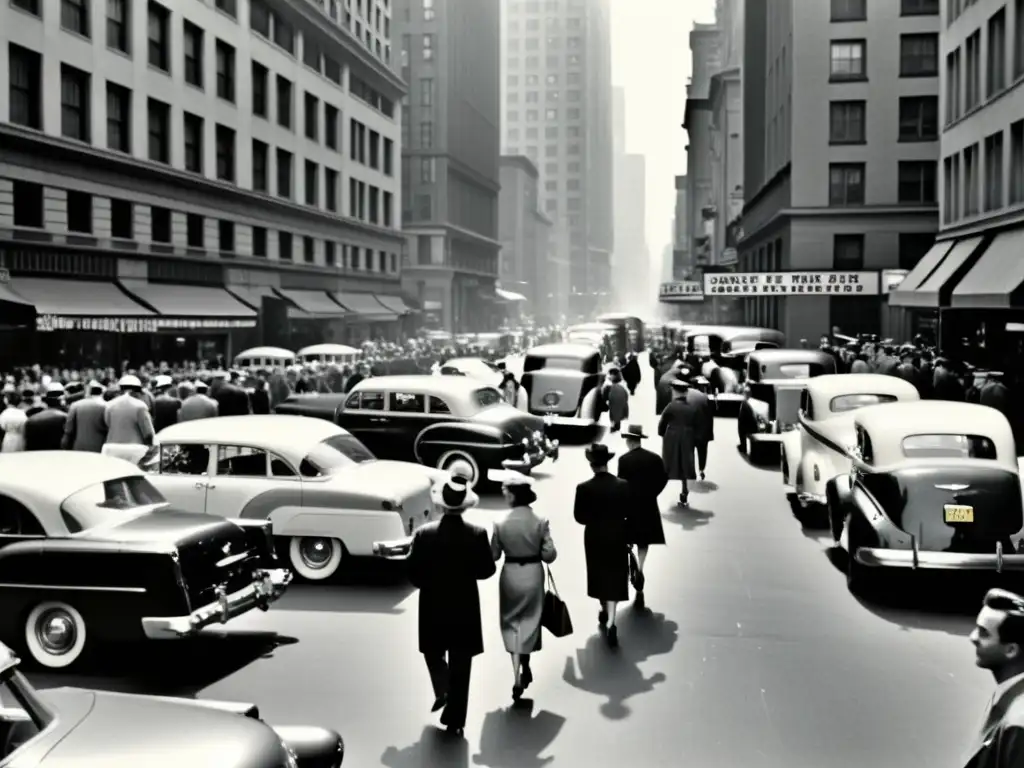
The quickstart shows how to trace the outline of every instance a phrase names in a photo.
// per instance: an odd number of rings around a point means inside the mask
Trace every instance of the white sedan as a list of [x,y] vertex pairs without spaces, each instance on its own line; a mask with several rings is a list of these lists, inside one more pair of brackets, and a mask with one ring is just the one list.
[[286,540],[291,568],[304,579],[320,581],[334,574],[347,556],[372,556],[377,542],[404,538],[436,515],[429,493],[438,471],[409,462],[379,461],[356,437],[327,420],[285,415],[248,415],[193,420],[167,427],[156,436],[156,444],[139,463],[162,494],[178,508],[231,518],[271,520],[274,536]]
[[[476,357],[452,358],[444,362],[437,371],[439,375],[458,375],[470,377],[500,390],[504,375],[495,363]],[[525,411],[527,403],[525,390],[520,389],[516,406]],[[507,366],[509,361],[505,360]]]

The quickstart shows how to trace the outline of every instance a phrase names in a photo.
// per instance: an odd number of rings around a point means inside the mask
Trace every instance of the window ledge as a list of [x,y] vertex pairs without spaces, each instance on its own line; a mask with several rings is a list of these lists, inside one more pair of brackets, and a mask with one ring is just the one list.
[[864,83],[868,82],[868,78],[866,75],[862,76],[829,75],[829,83]]
[[935,78],[939,77],[938,70],[934,72],[906,73],[901,72],[899,76],[902,79],[918,79]]
[[867,144],[866,139],[859,139],[857,140],[829,140],[829,146],[862,146]]
[[909,144],[916,143],[929,143],[939,141],[939,136],[936,135],[931,137],[899,137],[897,143],[905,143]]

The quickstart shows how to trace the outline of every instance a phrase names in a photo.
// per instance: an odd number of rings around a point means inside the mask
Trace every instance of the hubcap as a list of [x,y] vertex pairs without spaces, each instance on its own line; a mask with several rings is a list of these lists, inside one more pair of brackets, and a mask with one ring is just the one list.
[[39,643],[46,652],[52,655],[63,655],[70,651],[77,639],[77,626],[70,614],[62,609],[54,609],[42,615],[37,622],[35,629],[35,634]]
[[325,567],[329,561],[331,557],[333,549],[330,539],[319,537],[306,537],[301,540],[299,548],[301,557],[305,565],[313,569],[321,569]]
[[448,462],[447,469],[452,475],[459,475],[463,477],[468,478],[471,484],[475,479],[475,474],[472,465],[464,459],[458,458]]

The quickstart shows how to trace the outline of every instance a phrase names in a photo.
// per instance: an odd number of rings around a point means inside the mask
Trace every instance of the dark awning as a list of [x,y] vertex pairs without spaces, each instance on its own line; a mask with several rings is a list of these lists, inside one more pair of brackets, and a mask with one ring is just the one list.
[[[950,282],[967,262],[985,239],[979,236],[958,240],[926,278],[915,288],[904,291],[903,284],[890,295],[890,305],[916,308],[937,309],[941,307],[945,290]],[[894,297],[899,297],[899,301],[893,301]],[[914,275],[913,271],[908,279]]]
[[378,300],[374,294],[366,293],[351,293],[339,292],[333,294],[333,298],[359,318],[354,318],[355,322],[391,322],[398,320],[398,315],[388,309]]
[[229,285],[225,288],[235,297],[258,312],[262,310],[262,301],[265,296],[278,301],[284,301],[287,305],[288,319],[309,319],[309,314],[289,303],[269,286],[233,286]]
[[905,300],[913,301],[912,294],[927,279],[955,245],[955,240],[945,240],[934,244],[899,284],[895,290],[890,293],[888,302],[890,306],[917,306],[913,304],[905,304]]
[[296,306],[310,317],[322,319],[330,319],[343,318],[346,314],[345,308],[334,302],[326,291],[294,289],[277,289],[278,293]]
[[156,316],[151,310],[135,301],[115,283],[51,278],[19,277],[13,279],[12,286],[19,296],[34,305],[37,313],[36,328],[41,331],[76,330],[129,333],[154,332]]
[[409,315],[412,311],[405,303],[402,297],[383,294],[375,294],[375,298],[387,309],[395,313],[400,316]]
[[953,291],[950,307],[957,309],[989,309],[1024,307],[1024,296],[1020,295],[1019,289],[1024,281],[1024,229],[999,234]]
[[154,308],[160,315],[156,320],[159,329],[219,329],[256,327],[257,312],[223,288],[219,287],[148,283],[132,284],[129,289],[132,294],[146,304]]
[[35,305],[17,294],[6,281],[0,283],[0,327],[10,327],[33,326],[36,320],[37,313]]

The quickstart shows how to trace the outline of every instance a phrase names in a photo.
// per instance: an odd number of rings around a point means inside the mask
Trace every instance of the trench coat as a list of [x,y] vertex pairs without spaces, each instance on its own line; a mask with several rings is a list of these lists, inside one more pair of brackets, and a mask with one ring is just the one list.
[[632,395],[642,379],[641,371],[636,355],[630,355],[622,369],[623,380]]
[[672,399],[672,393],[671,382],[684,377],[683,372],[685,369],[670,367],[667,371],[660,375],[656,388],[656,414],[661,415]]
[[637,448],[623,454],[618,461],[618,477],[628,482],[632,498],[627,519],[627,531],[629,543],[640,546],[661,545],[666,543],[658,499],[659,495],[667,485],[668,478],[663,461],[656,453],[643,448]]
[[628,601],[628,581],[629,577],[627,517],[632,499],[629,483],[603,471],[577,486],[574,507],[574,519],[585,527],[584,538],[588,596],[601,601]]
[[629,396],[626,389],[621,382],[609,380],[604,383],[604,398],[606,402],[609,415],[609,419],[612,424],[620,423],[629,418]]
[[697,476],[694,458],[694,454],[699,423],[699,410],[684,398],[678,398],[671,402],[661,415],[658,428],[658,434],[663,437],[662,456],[669,480],[695,480]]
[[714,441],[714,409],[708,396],[702,392],[692,388],[686,391],[686,402],[694,406],[698,411],[698,416],[695,440],[695,445]]
[[966,768],[1018,768],[1024,764],[1024,675],[1011,684],[1003,691],[998,691],[985,716],[977,735],[967,751],[964,764]]

